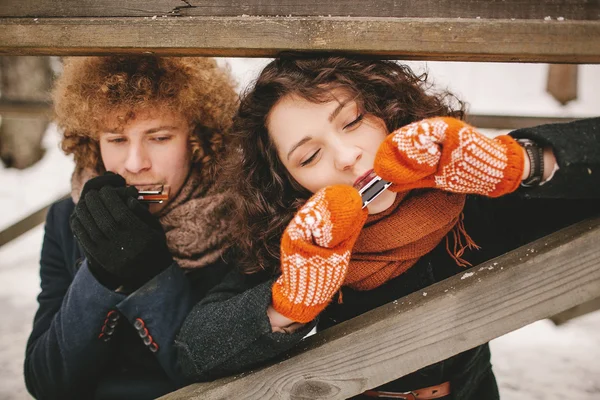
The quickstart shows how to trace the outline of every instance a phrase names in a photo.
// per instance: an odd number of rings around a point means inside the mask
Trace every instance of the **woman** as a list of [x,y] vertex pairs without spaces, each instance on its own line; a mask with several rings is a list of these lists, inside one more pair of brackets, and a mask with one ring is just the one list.
[[[48,213],[40,263],[41,289],[39,304],[26,350],[25,377],[27,388],[34,397],[42,399],[151,399],[172,391],[186,383],[177,365],[173,340],[187,313],[229,271],[222,259],[232,226],[226,210],[230,200],[214,186],[217,161],[224,152],[227,134],[237,102],[231,79],[212,59],[140,56],[68,58],[53,93],[57,124],[63,131],[62,150],[75,158],[71,197],[53,204]],[[145,206],[138,201],[138,189],[170,187],[169,199]]]
[[[245,272],[255,277],[228,279],[227,295],[209,297],[195,308],[181,330],[190,338],[193,328],[202,339],[210,335],[198,325],[202,318],[225,304],[238,304],[241,314],[224,319],[223,325],[232,324],[237,317],[253,323],[244,335],[231,333],[230,342],[219,342],[225,356],[214,364],[221,364],[223,373],[236,370],[226,363],[234,353],[239,364],[254,351],[255,363],[277,354],[262,344],[267,336],[279,333],[293,342],[298,332],[318,321],[319,331],[451,276],[467,266],[483,262],[598,211],[599,179],[586,171],[600,167],[600,119],[521,130],[490,140],[459,120],[463,115],[462,104],[448,93],[430,94],[425,78],[415,76],[409,68],[392,62],[343,57],[282,57],[268,64],[254,85],[242,98],[234,130],[239,148],[232,150],[235,178],[229,177],[240,195],[240,211],[245,229],[239,232],[237,243],[245,257],[240,261]],[[367,392],[363,396],[386,397],[382,392],[401,394],[412,390],[421,398],[498,399],[498,392],[490,361],[489,347],[485,344]],[[364,209],[358,192],[372,177],[374,172],[394,184]],[[188,373],[198,373],[207,356],[198,343],[180,338]],[[234,296],[251,286],[253,278],[276,275],[247,292]],[[216,343],[201,339],[204,348]]]

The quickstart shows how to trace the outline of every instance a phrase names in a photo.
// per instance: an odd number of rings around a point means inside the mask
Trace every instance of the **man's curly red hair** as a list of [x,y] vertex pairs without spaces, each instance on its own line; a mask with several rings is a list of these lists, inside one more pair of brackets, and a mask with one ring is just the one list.
[[104,172],[98,141],[98,135],[108,117],[116,116],[123,125],[139,111],[144,109],[169,110],[183,115],[193,128],[190,143],[194,168],[200,169],[205,176],[213,173],[219,156],[224,153],[226,132],[230,129],[237,104],[237,96],[234,90],[234,83],[227,70],[220,68],[213,58],[189,57],[127,56],[90,57],[74,57],[65,59],[63,72],[56,82],[52,93],[56,124],[63,130],[62,149],[66,154],[74,154],[76,169],[91,168],[98,173]]

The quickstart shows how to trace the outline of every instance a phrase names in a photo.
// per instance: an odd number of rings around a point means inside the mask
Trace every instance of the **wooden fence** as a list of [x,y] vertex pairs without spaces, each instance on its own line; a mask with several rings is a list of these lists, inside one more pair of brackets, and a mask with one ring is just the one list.
[[152,53],[166,55],[201,55],[242,57],[271,56],[283,50],[342,51],[402,59],[484,61],[600,63],[600,5],[597,1],[575,0],[552,0],[525,2],[521,0],[488,1],[484,0],[379,0],[375,1],[347,0],[325,2],[317,0],[289,2],[270,0],[237,1],[233,0],[196,1],[154,0],[64,0],[59,2],[47,0],[5,0],[0,5],[0,54],[43,54],[68,55],[130,53]]
[[[0,2],[0,55],[97,55],[121,53],[247,57],[272,56],[283,50],[349,52],[385,58],[436,60],[566,63],[600,63],[600,2],[581,0],[520,1],[450,0],[365,1],[359,0],[281,2],[273,0],[228,1],[118,0],[8,1]],[[600,218],[574,225],[486,263],[309,338],[286,360],[257,371],[204,384],[193,385],[168,395],[163,399],[218,399],[243,397],[249,399],[342,399],[387,382],[531,323],[592,300],[600,293]],[[40,112],[45,105],[3,104],[15,112]]]
[[550,316],[597,297],[600,289],[600,217],[576,224],[417,292],[364,314],[309,338],[293,357],[258,371],[207,383],[195,384],[163,397],[164,400],[208,400],[242,398],[249,400],[284,399],[343,399],[377,386],[454,355],[536,321]]

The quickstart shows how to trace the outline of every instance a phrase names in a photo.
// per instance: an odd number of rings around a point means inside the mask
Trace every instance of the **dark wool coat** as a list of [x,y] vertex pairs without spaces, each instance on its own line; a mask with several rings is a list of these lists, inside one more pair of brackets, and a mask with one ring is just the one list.
[[[512,195],[494,199],[468,195],[464,212],[466,230],[482,250],[468,251],[463,257],[475,266],[570,224],[600,213],[600,117],[566,124],[557,124],[513,131],[511,135],[517,138],[529,138],[543,145],[553,147],[560,168],[551,181],[537,188],[521,188]],[[176,339],[182,371],[192,380],[204,380],[241,371],[260,364],[279,355],[300,341],[312,324],[302,331],[291,335],[272,332],[265,312],[271,301],[271,287],[273,279],[260,275],[244,276],[232,271],[225,280],[191,311]],[[422,258],[407,272],[371,291],[356,291],[349,288],[343,288],[343,303],[332,302],[319,318],[318,329],[322,330],[466,270],[458,267],[448,254],[443,240],[434,250]],[[378,390],[401,391],[414,390],[451,381],[453,394],[448,398],[464,400],[499,399],[497,387],[491,367],[489,346],[485,344],[420,370],[382,386]]]
[[217,264],[196,270],[187,275],[175,264],[130,295],[117,293],[102,286],[89,271],[82,252],[71,231],[68,219],[75,206],[70,198],[51,205],[47,217],[41,259],[41,292],[38,298],[39,308],[34,319],[33,329],[27,344],[24,370],[26,385],[31,394],[39,399],[154,399],[187,383],[177,367],[175,350],[173,346],[174,338],[183,321],[191,309],[229,271],[226,265]]

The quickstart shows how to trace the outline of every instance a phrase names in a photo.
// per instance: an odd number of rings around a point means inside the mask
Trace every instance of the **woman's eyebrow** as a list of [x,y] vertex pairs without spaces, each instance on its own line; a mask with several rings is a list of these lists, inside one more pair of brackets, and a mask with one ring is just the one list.
[[335,118],[341,111],[349,102],[348,100],[347,100],[340,103],[339,104],[333,111],[330,115],[328,119],[329,119],[329,122],[332,122]]
[[307,142],[313,139],[311,138],[313,137],[307,136],[303,138],[295,144],[294,144],[290,150],[287,155],[287,156],[288,161],[290,157],[293,152],[298,148]]

